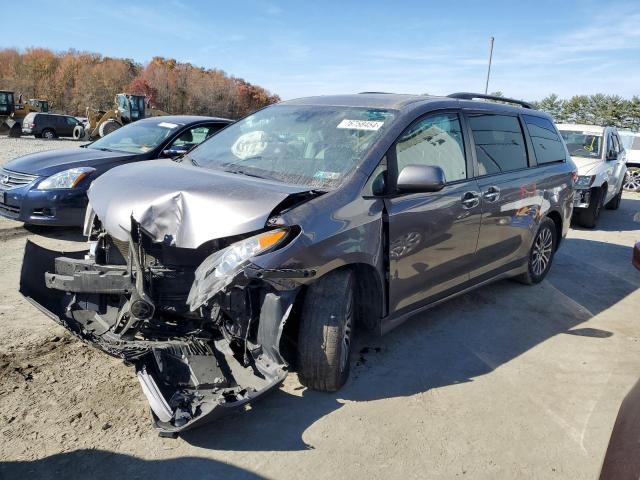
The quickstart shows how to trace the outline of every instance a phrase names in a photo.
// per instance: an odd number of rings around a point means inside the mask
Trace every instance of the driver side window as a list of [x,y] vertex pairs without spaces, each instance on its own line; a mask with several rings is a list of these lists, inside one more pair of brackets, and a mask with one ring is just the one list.
[[408,165],[440,166],[444,172],[446,182],[452,182],[467,178],[466,164],[460,119],[456,113],[432,115],[424,118],[411,125],[401,136],[396,144],[397,169],[398,173]]

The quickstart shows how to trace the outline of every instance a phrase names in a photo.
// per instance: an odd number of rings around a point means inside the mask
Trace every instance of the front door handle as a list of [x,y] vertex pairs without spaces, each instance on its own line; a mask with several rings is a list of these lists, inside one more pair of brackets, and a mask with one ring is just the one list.
[[500,195],[500,191],[499,187],[491,186],[484,192],[483,196],[486,201],[490,202],[494,202],[498,200]]
[[468,191],[463,194],[461,201],[463,208],[468,209],[474,208],[479,205],[480,201],[480,193],[473,191]]

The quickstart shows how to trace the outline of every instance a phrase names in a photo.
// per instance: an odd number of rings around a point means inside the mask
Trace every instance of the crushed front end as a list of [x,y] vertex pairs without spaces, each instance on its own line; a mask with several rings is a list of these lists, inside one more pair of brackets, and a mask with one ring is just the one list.
[[248,260],[255,250],[286,239],[288,233],[272,230],[210,241],[195,249],[177,247],[168,242],[158,242],[132,218],[128,241],[119,240],[107,233],[96,218],[91,218],[88,232],[90,250],[65,254],[45,249],[31,242],[27,242],[21,277],[21,293],[39,308],[83,340],[133,366],[152,410],[156,428],[163,434],[174,434],[212,420],[232,408],[241,406],[279,385],[287,374],[287,364],[279,350],[284,325],[292,311],[300,285],[296,278],[314,274],[306,271],[269,272],[259,269]]

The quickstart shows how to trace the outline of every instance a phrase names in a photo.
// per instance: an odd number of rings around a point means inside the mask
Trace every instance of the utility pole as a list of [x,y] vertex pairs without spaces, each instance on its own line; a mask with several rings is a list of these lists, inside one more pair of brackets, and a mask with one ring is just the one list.
[[488,68],[485,87],[485,95],[488,94],[488,88],[490,76],[492,60],[493,49],[494,45],[494,38],[492,35],[490,38],[490,52],[489,59]]

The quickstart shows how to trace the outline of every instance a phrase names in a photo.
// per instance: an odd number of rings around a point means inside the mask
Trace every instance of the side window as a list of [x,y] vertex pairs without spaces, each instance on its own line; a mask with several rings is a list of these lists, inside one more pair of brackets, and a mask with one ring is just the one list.
[[555,129],[551,121],[545,118],[528,115],[523,115],[532,143],[538,165],[549,163],[558,162],[562,162],[566,160],[566,154],[564,146]]
[[75,126],[77,123],[75,119],[71,117],[66,117],[66,122],[67,120],[68,125]]
[[214,126],[211,125],[207,126],[198,126],[185,131],[175,140],[171,146],[172,149],[186,151],[200,144],[219,129]]
[[614,153],[616,152],[612,133],[610,131],[607,135],[607,144],[605,154],[605,160],[608,160],[609,156]]
[[451,182],[467,178],[465,155],[460,121],[457,114],[440,114],[427,117],[415,123],[401,135],[396,144],[397,171],[399,172],[408,165],[421,165],[438,166],[442,168],[447,182]]
[[614,151],[618,154],[621,152],[620,144],[618,138],[617,134],[612,134],[613,144]]
[[528,166],[524,137],[517,117],[503,115],[483,114],[470,115],[469,119],[473,134],[480,175],[495,174],[524,168]]

